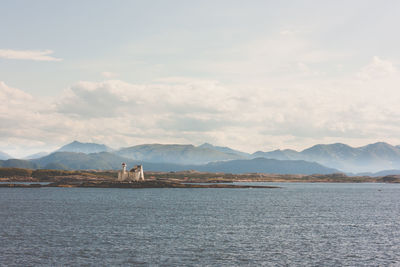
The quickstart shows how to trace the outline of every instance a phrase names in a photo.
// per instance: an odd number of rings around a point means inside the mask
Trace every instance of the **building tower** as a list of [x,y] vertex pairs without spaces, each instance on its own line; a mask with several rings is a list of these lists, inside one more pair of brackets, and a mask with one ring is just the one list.
[[118,181],[130,182],[137,181],[142,181],[146,180],[144,178],[143,165],[137,165],[133,167],[130,171],[127,171],[126,167],[127,167],[126,163],[122,163],[122,170],[118,172]]

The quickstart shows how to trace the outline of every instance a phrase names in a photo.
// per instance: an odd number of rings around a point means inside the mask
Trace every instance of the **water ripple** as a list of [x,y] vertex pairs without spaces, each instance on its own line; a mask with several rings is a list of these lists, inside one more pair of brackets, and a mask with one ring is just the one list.
[[400,186],[381,184],[283,184],[284,188],[279,190],[263,189],[256,190],[238,189],[150,189],[137,190],[65,188],[19,189],[0,188],[0,265],[15,266],[48,265],[83,265],[96,266],[121,265],[146,266],[150,265],[179,266],[236,266],[240,265],[261,266],[394,266],[400,262],[400,227],[398,223],[400,218]]

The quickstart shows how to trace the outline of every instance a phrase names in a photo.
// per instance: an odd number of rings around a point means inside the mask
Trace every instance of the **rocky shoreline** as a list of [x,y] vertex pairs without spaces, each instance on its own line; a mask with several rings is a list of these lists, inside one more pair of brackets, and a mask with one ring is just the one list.
[[[198,185],[181,185],[192,183],[202,184],[207,183],[206,188],[212,188],[211,184],[231,184],[235,182],[278,182],[283,183],[287,182],[306,183],[400,183],[400,175],[389,175],[376,177],[364,176],[348,176],[342,173],[305,175],[300,174],[294,175],[271,174],[257,173],[234,174],[226,173],[213,173],[192,171],[172,172],[153,172],[149,171],[144,173],[147,185],[142,184],[141,187],[145,186],[150,187],[174,187],[176,188],[193,187],[202,188]],[[104,171],[92,170],[75,170],[73,171],[36,169],[38,170],[14,168],[0,168],[0,183],[5,183],[12,184],[21,182],[34,184],[37,183],[52,183],[57,186],[63,183],[65,187],[78,187],[77,184],[82,183],[81,187],[85,186],[120,187],[124,188],[128,185],[121,184],[113,185],[113,183],[117,183],[118,173],[113,170]],[[127,187],[140,188],[138,185],[130,185]],[[165,181],[170,184],[164,184]],[[4,185],[1,187],[10,187]]]
[[0,187],[13,188],[32,188],[53,187],[76,188],[130,188],[134,189],[147,188],[281,188],[277,186],[246,185],[222,184],[215,183],[207,184],[184,183],[165,181],[151,181],[133,182],[125,182],[103,181],[93,181],[71,182],[63,182],[63,181],[46,184],[26,184],[8,183],[0,184]]

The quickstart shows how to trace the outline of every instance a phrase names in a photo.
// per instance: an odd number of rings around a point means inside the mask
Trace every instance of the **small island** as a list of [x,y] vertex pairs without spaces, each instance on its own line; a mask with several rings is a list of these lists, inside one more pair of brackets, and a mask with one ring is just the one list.
[[[235,185],[230,182],[224,181],[217,182],[213,180],[209,182],[205,181],[201,181],[198,183],[188,180],[168,179],[151,175],[149,179],[144,179],[143,165],[137,165],[127,172],[126,163],[122,163],[122,170],[115,172],[111,171],[107,172],[86,171],[68,171],[46,170],[32,170],[12,168],[0,168],[0,181],[10,183],[0,183],[0,187],[17,188],[61,187],[74,188],[74,187],[107,188],[129,188],[133,189],[146,188],[280,188],[277,186],[246,185]],[[43,183],[16,183],[14,182],[41,182]],[[44,185],[43,182],[49,182]],[[8,176],[6,179],[4,176]]]
[[207,184],[183,183],[166,181],[148,180],[150,181],[132,182],[125,182],[103,181],[94,181],[72,182],[67,182],[63,181],[46,184],[42,184],[34,183],[30,184],[8,183],[4,183],[0,184],[0,187],[17,188],[30,188],[53,187],[59,187],[74,188],[78,187],[91,188],[128,188],[132,189],[151,188],[281,188],[277,186],[246,185],[238,185],[222,183],[222,184],[213,183]]

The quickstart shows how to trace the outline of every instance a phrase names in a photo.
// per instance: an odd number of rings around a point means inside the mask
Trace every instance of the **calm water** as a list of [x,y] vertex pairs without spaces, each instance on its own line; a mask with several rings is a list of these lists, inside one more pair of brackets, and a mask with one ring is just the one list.
[[202,265],[231,266],[235,265],[268,266],[381,266],[396,265],[400,264],[400,185],[390,184],[285,184],[283,189],[105,189],[63,188],[15,189],[0,188],[0,265],[90,265],[94,266],[111,265],[140,265],[191,266]]

